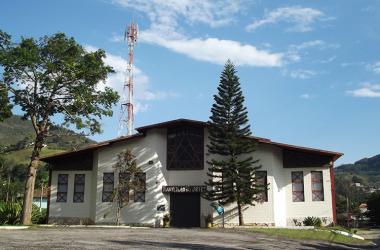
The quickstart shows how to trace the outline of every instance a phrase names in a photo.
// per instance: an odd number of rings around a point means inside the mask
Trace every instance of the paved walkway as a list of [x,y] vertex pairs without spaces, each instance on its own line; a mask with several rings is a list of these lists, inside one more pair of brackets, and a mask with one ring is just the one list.
[[0,249],[129,249],[148,249],[152,250],[161,249],[208,249],[215,250],[219,249],[224,250],[259,249],[363,249],[362,247],[354,246],[346,246],[315,241],[308,241],[271,237],[261,234],[230,231],[199,229],[111,229],[89,228],[72,228],[62,227],[60,228],[42,228],[23,230],[0,230]]

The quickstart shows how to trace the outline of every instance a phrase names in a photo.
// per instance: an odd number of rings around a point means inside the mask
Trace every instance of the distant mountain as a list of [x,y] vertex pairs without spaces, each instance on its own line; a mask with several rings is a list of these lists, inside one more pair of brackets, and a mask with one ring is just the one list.
[[[6,146],[10,151],[19,150],[33,143],[34,134],[34,130],[30,121],[21,119],[21,116],[13,116],[0,123],[0,145]],[[75,149],[84,145],[92,144],[96,142],[84,136],[62,127],[54,126],[50,130],[51,135],[46,139],[46,143],[50,149],[55,149],[70,150]]]
[[[5,200],[6,190],[11,189],[10,198],[12,200],[18,199],[23,195],[24,184],[27,168],[32,152],[34,140],[34,130],[30,121],[22,120],[20,116],[13,116],[0,123],[0,202]],[[51,136],[48,137],[45,142],[46,146],[42,150],[41,155],[44,156],[77,149],[96,142],[84,136],[62,127],[53,126],[50,131]],[[40,166],[38,170],[35,187],[39,188],[47,183],[48,179],[48,174],[47,167],[44,163],[40,162]]]
[[380,154],[372,157],[359,160],[352,164],[344,164],[335,168],[334,170],[335,174],[335,185],[337,208],[338,214],[347,211],[347,200],[349,201],[350,211],[355,211],[361,203],[365,203],[371,193],[380,190]]
[[373,174],[380,175],[380,154],[369,158],[364,158],[358,161],[357,161],[353,164],[345,164],[340,166],[335,169],[336,172],[347,172],[361,174],[365,174],[369,175]]

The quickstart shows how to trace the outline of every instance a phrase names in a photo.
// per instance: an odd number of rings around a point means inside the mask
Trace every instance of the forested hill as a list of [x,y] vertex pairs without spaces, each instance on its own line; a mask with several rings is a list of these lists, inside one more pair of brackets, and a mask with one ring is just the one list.
[[[13,116],[10,118],[5,120],[4,122],[0,122],[0,145],[5,146],[10,151],[19,150],[25,148],[33,142],[34,134],[34,130],[30,121],[22,120],[20,116]],[[47,144],[48,148],[53,149],[70,150],[78,148],[84,145],[92,144],[96,142],[84,136],[78,134],[70,130],[61,127],[53,126],[50,131],[51,135],[47,138],[45,143]]]
[[347,200],[349,203],[349,211],[356,211],[361,203],[365,203],[372,192],[380,191],[380,154],[369,158],[364,158],[352,164],[344,164],[334,169],[335,175],[335,186],[336,196],[337,212],[340,213],[346,212],[347,208]]
[[335,168],[336,175],[348,175],[354,178],[353,182],[361,183],[363,185],[368,185],[373,186],[380,187],[380,154],[369,158],[364,158],[352,164],[345,164]]
[[[0,185],[0,201],[6,201],[7,197],[13,201],[18,199],[22,196],[27,167],[31,156],[35,134],[30,121],[22,120],[20,116],[13,116],[0,123]],[[59,153],[65,151],[70,151],[96,142],[65,128],[55,127],[51,128],[50,135],[45,142],[46,146],[42,150],[41,155],[44,156]],[[37,189],[46,184],[48,180],[48,174],[46,165],[41,162],[38,170],[35,188]],[[8,190],[12,190],[8,197]]]

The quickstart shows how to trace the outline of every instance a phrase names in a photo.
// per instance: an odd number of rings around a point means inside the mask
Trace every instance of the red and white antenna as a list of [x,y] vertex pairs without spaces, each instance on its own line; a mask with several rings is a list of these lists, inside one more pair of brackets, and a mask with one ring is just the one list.
[[[133,125],[134,120],[133,107],[133,88],[134,84],[133,77],[133,70],[134,48],[135,44],[136,46],[137,41],[138,25],[133,22],[126,28],[124,36],[124,41],[127,42],[129,50],[129,58],[127,67],[126,71],[126,77],[123,88],[123,94],[121,108],[121,114],[119,122],[119,135],[124,135],[124,131],[127,124],[127,135],[132,135],[134,130]],[[127,89],[127,95],[125,94]]]

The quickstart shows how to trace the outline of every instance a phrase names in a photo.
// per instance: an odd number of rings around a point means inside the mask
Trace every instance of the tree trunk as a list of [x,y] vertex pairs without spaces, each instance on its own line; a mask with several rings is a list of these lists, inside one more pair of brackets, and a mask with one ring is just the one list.
[[9,197],[10,185],[10,176],[8,172],[7,190],[6,193],[6,203],[10,202],[9,201]]
[[237,203],[238,211],[239,222],[239,226],[245,225],[244,224],[244,223],[242,211],[242,206],[240,201],[238,199]]
[[35,181],[39,158],[42,147],[43,141],[43,135],[42,133],[36,136],[34,147],[32,154],[31,160],[28,167],[28,173],[26,178],[24,194],[23,202],[22,219],[22,224],[27,225],[31,224],[32,205],[33,199]]

